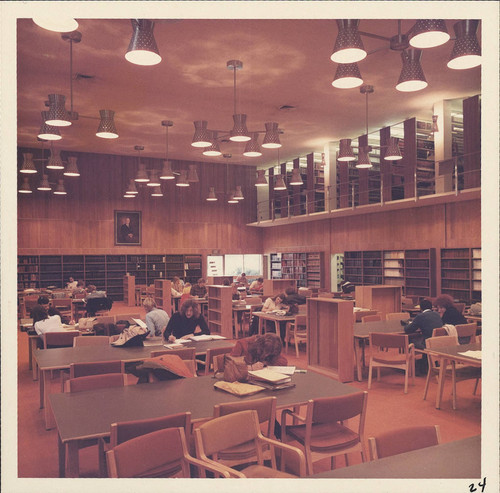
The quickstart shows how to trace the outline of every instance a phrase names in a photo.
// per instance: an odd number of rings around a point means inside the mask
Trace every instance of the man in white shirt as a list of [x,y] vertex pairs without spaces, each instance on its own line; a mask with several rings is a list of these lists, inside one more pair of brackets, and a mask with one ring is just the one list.
[[143,300],[143,305],[146,311],[146,315],[145,320],[147,327],[149,331],[149,337],[154,337],[157,335],[163,335],[163,332],[168,324],[170,318],[167,313],[163,310],[157,308],[156,304],[153,298],[148,297]]

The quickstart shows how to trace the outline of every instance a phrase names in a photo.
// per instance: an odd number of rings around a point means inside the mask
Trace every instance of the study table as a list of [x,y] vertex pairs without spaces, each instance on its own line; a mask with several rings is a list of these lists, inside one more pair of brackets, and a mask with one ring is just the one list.
[[295,373],[291,378],[296,387],[280,390],[265,390],[248,397],[238,397],[223,391],[215,389],[213,385],[217,380],[210,376],[172,380],[155,383],[141,384],[75,393],[51,394],[49,398],[53,412],[58,433],[59,473],[62,478],[65,472],[66,444],[68,456],[68,475],[75,477],[78,473],[78,442],[88,438],[109,437],[111,424],[117,422],[158,417],[188,411],[192,413],[192,421],[198,421],[212,418],[214,405],[226,402],[257,399],[267,396],[277,396],[277,409],[301,405],[314,398],[344,395],[359,392],[357,388],[349,386],[319,374],[310,371],[306,373]]
[[[88,346],[47,349],[34,351],[34,355],[41,374],[39,379],[40,397],[40,408],[44,409],[46,429],[53,427],[50,412],[47,403],[50,386],[50,370],[68,370],[71,363],[86,363],[119,360],[123,362],[135,362],[150,358],[152,351],[167,350],[162,344],[150,346],[127,347],[101,346]],[[190,342],[183,344],[183,347],[196,347],[196,356],[206,354],[208,348],[231,347],[235,344],[228,340],[213,340],[209,341]]]
[[233,313],[233,316],[235,331],[238,324],[240,328],[240,333],[243,334],[243,314],[246,312],[251,312],[252,309],[260,309],[262,306],[262,304],[249,304],[251,305],[243,304],[233,303],[232,309]]
[[266,320],[273,321],[275,325],[275,331],[278,336],[280,335],[280,322],[284,321],[287,322],[293,322],[295,319],[295,315],[278,315],[274,313],[270,312],[265,313],[263,312],[253,312],[253,315],[259,317],[259,324],[258,333],[261,334],[265,333],[264,326],[264,321]]
[[446,370],[448,363],[454,364],[454,362],[457,362],[472,366],[478,367],[482,367],[482,360],[479,358],[475,358],[462,354],[467,351],[481,351],[481,343],[474,343],[472,344],[464,344],[431,349],[425,349],[424,352],[438,357],[440,369],[439,368],[438,387],[436,397],[436,409],[440,409],[446,374]]
[[[476,479],[481,477],[481,436],[476,436],[425,448],[351,466],[315,474],[310,478],[396,478],[415,479],[438,478],[449,479],[453,478]],[[469,489],[464,484],[464,491]]]

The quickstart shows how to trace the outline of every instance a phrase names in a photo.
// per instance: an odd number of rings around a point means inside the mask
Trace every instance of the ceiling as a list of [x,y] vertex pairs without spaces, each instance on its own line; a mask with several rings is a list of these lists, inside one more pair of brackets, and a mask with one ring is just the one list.
[[[264,130],[264,122],[276,121],[284,132],[281,136],[280,162],[322,150],[326,142],[355,137],[365,133],[365,98],[358,89],[335,89],[331,84],[337,66],[330,58],[337,32],[336,20],[195,20],[156,20],[154,33],[163,62],[151,67],[130,64],[124,57],[132,32],[130,19],[78,19],[82,42],[73,45],[73,107],[81,116],[72,126],[60,129],[64,138],[56,144],[61,150],[126,155],[134,155],[134,145],[144,145],[143,156],[165,157],[165,127],[160,126],[163,119],[173,120],[174,125],[169,131],[170,159],[226,163],[223,157],[211,158],[203,157],[200,149],[191,146],[195,120],[208,120],[210,129],[230,129],[232,125],[233,103],[233,73],[226,68],[227,60],[240,59],[244,69],[237,72],[238,112],[247,113],[248,130]],[[383,40],[362,37],[367,52],[378,50],[358,64],[365,84],[372,84],[376,90],[369,97],[369,132],[414,116],[430,121],[434,102],[470,96],[481,92],[481,67],[465,70],[450,70],[446,66],[453,42],[423,51],[422,64],[429,86],[420,92],[402,93],[395,89],[401,68],[400,52],[391,51]],[[69,43],[61,39],[61,34],[41,29],[29,19],[18,19],[18,142],[19,146],[40,147],[36,137],[41,123],[41,111],[49,93],[65,94],[67,98],[66,109],[70,108]],[[267,148],[259,158],[242,157],[244,144],[221,144],[221,152],[233,154],[229,162],[262,167],[277,164],[277,150]],[[96,138],[95,133],[100,109],[113,109],[119,138],[111,140]],[[359,30],[390,37],[398,33],[397,20],[360,20]],[[402,32],[408,31],[415,21],[403,19]],[[454,20],[447,20],[448,30],[453,33]],[[289,105],[293,109],[279,109]]]

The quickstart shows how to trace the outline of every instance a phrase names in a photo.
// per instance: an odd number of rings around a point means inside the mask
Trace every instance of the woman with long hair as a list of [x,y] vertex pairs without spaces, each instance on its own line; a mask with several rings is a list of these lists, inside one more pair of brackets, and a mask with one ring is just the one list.
[[211,334],[204,317],[201,313],[199,304],[194,299],[188,299],[181,305],[180,310],[172,315],[164,332],[164,339],[170,342],[173,342],[177,339],[186,339],[194,335],[205,334]]

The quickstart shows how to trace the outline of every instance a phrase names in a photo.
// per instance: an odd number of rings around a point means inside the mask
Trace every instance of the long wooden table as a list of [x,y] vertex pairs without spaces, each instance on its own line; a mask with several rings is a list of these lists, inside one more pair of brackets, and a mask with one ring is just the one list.
[[478,367],[482,367],[482,361],[483,360],[464,355],[463,353],[469,350],[477,351],[481,350],[481,343],[475,343],[473,344],[467,344],[431,349],[425,349],[425,353],[431,354],[438,357],[440,367],[438,381],[438,387],[436,395],[436,409],[440,409],[441,405],[447,366],[452,361],[463,363],[467,365]]
[[[123,362],[137,362],[151,357],[151,352],[166,349],[161,343],[161,345],[151,346],[130,347],[98,346],[58,348],[34,351],[34,355],[41,374],[39,379],[40,397],[40,408],[44,409],[46,429],[52,428],[53,424],[48,403],[48,397],[50,386],[50,370],[62,370],[69,369],[71,363],[96,362],[119,360]],[[183,347],[196,347],[196,355],[205,355],[208,348],[231,347],[235,344],[228,340],[213,340],[211,341],[201,341],[197,342],[191,341],[183,345]]]
[[72,394],[53,394],[49,396],[58,432],[59,470],[60,476],[64,477],[66,446],[68,455],[68,475],[75,477],[78,473],[78,444],[80,440],[109,436],[111,423],[117,422],[158,417],[188,411],[192,412],[192,421],[199,421],[213,417],[213,408],[215,404],[262,398],[266,396],[277,396],[277,408],[283,408],[301,405],[313,398],[352,394],[360,390],[313,372],[293,374],[292,380],[296,387],[276,391],[266,390],[249,397],[238,397],[214,388],[215,379],[209,376],[166,381],[152,384],[143,384],[97,390]]
[[[475,479],[481,477],[481,438],[480,435],[421,449],[351,466],[315,474],[310,478],[398,478],[413,479],[440,478],[460,478]],[[432,491],[431,486],[424,482],[427,486],[419,491],[427,490]],[[466,484],[463,490],[468,490]]]

